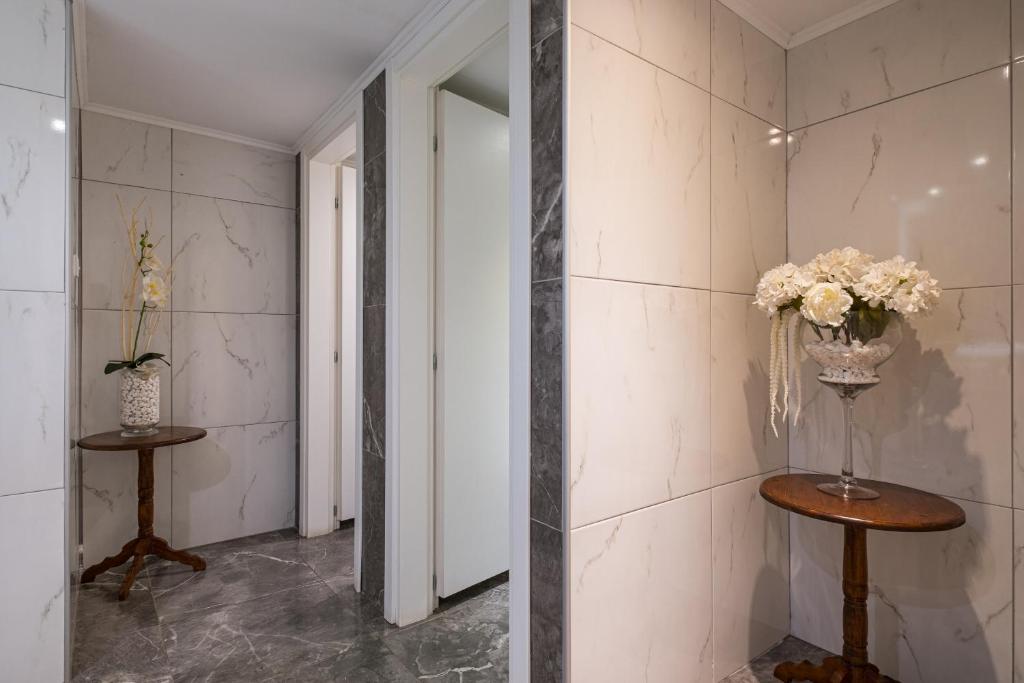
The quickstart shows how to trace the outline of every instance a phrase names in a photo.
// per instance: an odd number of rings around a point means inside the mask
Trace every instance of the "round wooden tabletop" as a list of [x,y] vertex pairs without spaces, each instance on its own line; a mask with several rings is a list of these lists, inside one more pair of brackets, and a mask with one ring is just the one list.
[[880,494],[880,498],[869,500],[852,500],[828,494],[819,490],[817,484],[836,481],[837,477],[833,475],[801,474],[788,474],[771,477],[760,485],[760,494],[768,501],[780,507],[802,515],[830,522],[869,529],[910,532],[942,531],[959,527],[965,523],[965,514],[961,507],[943,497],[900,485],[870,480],[857,480],[862,486],[873,489]]
[[192,442],[204,438],[207,434],[205,429],[183,426],[163,426],[157,428],[157,433],[149,436],[131,437],[124,437],[119,430],[90,435],[79,440],[78,445],[84,449],[94,451],[132,451],[142,449],[152,449]]

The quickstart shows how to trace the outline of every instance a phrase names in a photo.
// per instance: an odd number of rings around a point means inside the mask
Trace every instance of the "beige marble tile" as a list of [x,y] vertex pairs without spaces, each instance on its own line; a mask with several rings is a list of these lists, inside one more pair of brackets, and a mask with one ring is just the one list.
[[1013,290],[1012,317],[1012,346],[1013,352],[1012,365],[1013,369],[1012,382],[1013,404],[1012,433],[1013,507],[1024,508],[1024,286],[1014,286]]
[[786,51],[720,2],[712,0],[711,45],[711,93],[781,128],[786,130]]
[[7,388],[0,412],[0,432],[3,436],[0,458],[3,464],[3,474],[0,478],[0,496],[63,487],[68,440],[65,432],[67,308],[64,293],[0,291],[0,384]]
[[714,616],[714,681],[730,675],[783,639],[790,631],[789,532],[788,513],[770,504],[759,495],[759,486],[766,476],[756,476],[712,489],[712,561]]
[[[869,657],[882,671],[904,683],[933,683],[937,681],[987,681],[1007,683],[1011,680],[1013,637],[1013,527],[1010,508],[958,501],[967,514],[967,525],[951,532],[905,533],[868,532],[869,564]],[[842,600],[841,596],[842,528],[835,525],[791,514],[792,634],[835,653],[841,651]]]
[[0,84],[48,94],[60,97],[65,95],[66,46],[65,31],[66,16],[69,11],[61,0],[14,0],[0,4],[0,45],[4,46],[6,58],[0,61]]
[[884,259],[898,253],[927,267],[945,288],[1010,284],[1010,159],[1009,80],[1000,68],[793,133],[789,147],[789,255],[795,263],[807,262],[815,253],[851,244]]
[[788,121],[790,130],[1007,63],[1009,55],[1009,0],[917,0],[896,3],[790,50],[788,56]]
[[[1024,679],[1024,601],[1015,599],[1013,605],[1013,632],[1014,636],[1013,651],[1013,683],[1021,683]],[[1013,534],[1014,538],[1013,561],[1013,573],[1014,596],[1024,589],[1024,511],[1015,509],[1013,513]]]
[[[1024,141],[1024,81],[1024,62],[1017,62],[1012,67],[1012,96],[1013,162],[1012,191],[1014,202],[1024,203]],[[1013,214],[1012,222],[1013,244],[1013,283],[1018,284],[1024,283],[1024,212],[1018,208]],[[1020,12],[1024,15],[1024,2]]]
[[290,208],[296,207],[295,186],[296,163],[294,155],[244,145],[237,143],[175,130],[173,138],[173,191],[178,192]]
[[173,251],[175,259],[175,310],[250,313],[296,313],[296,236],[295,213],[290,209],[180,194],[172,195],[176,226],[173,238]]
[[569,169],[570,273],[577,275],[701,288],[709,287],[710,214],[709,181],[709,94],[576,27],[572,31]]
[[711,286],[712,290],[753,294],[763,272],[786,261],[786,136],[781,130],[729,104],[713,98],[711,119]]
[[174,512],[172,543],[179,547],[190,547],[290,527],[295,524],[296,422],[274,423],[211,429],[204,440],[173,448],[173,490]]
[[156,246],[156,254],[166,266],[171,266],[171,196],[169,192],[93,181],[82,181],[82,267],[81,284],[84,307],[88,309],[120,310],[123,281],[125,273],[124,262],[129,253],[128,239],[118,204],[119,198],[128,217],[133,207],[139,207],[138,215],[143,221],[150,220],[151,238]]
[[1015,60],[1024,57],[1024,3],[1020,0],[1011,0],[1011,11],[1012,23],[1011,27],[1012,39],[1012,56]]
[[569,460],[571,523],[573,528],[706,488],[709,482],[709,292],[575,278],[570,283],[570,446]]
[[709,89],[710,49],[709,29],[711,8],[708,0],[577,0],[570,6],[570,18],[572,23],[704,89]]
[[[1010,454],[1011,450],[1010,288],[982,288],[946,291],[935,313],[904,328],[904,341],[891,361],[880,369],[882,383],[856,400],[855,474],[912,486],[942,494],[1006,506],[1011,504]],[[842,420],[838,396],[814,380],[817,370],[812,360],[804,361],[804,406],[799,425],[790,430],[790,465],[830,473],[839,473],[842,455]]]
[[5,579],[0,586],[0,599],[3,605],[3,617],[0,621],[0,659],[3,663],[3,678],[8,681],[65,681],[64,655],[66,638],[67,597],[65,587],[67,580],[67,559],[64,553],[65,494],[62,488],[44,491],[0,497],[0,518],[6,522],[0,526],[0,553],[8,560],[4,570]]
[[173,370],[173,418],[176,423],[212,427],[291,421],[296,419],[296,384],[295,343],[296,316],[287,315],[197,313],[174,312],[172,324],[172,341],[176,358]]
[[763,313],[752,305],[753,297],[711,292],[711,483],[715,486],[786,466],[788,461],[788,439],[786,422],[778,415],[776,420],[779,436],[774,435],[770,422],[768,393],[769,337],[770,323]]
[[570,585],[571,681],[583,683],[619,683],[623,681],[712,681],[712,581],[711,554],[706,550],[711,544],[711,493],[705,491],[570,532]]
[[[0,85],[0,130],[3,137],[0,143],[0,289],[63,292],[65,287],[65,237],[67,232],[64,199],[68,184],[66,164],[66,133],[55,122],[63,122],[66,116],[65,99]],[[7,30],[0,27],[0,36]]]
[[81,119],[82,179],[101,181],[161,190],[171,190],[171,129],[83,110]]

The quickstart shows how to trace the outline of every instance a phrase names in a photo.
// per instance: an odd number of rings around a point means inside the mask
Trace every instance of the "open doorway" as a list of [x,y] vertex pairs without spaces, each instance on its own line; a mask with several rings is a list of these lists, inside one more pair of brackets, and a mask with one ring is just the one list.
[[436,90],[435,127],[435,269],[434,273],[435,331],[434,433],[435,437],[435,595],[440,602],[504,583],[509,567],[509,186],[508,39],[504,31]]

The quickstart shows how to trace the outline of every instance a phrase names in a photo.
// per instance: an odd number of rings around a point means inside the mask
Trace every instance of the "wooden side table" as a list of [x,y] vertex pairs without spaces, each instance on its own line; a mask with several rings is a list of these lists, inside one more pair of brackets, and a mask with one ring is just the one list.
[[206,561],[195,555],[171,548],[166,540],[154,534],[154,480],[153,457],[156,448],[193,442],[205,437],[207,432],[201,428],[168,426],[158,428],[157,434],[140,437],[122,437],[120,430],[91,435],[80,440],[79,447],[93,451],[138,451],[138,536],[125,544],[120,552],[85,570],[81,577],[81,583],[90,583],[100,574],[133,558],[131,565],[118,592],[118,600],[125,600],[148,554],[191,566],[195,572],[206,569]]
[[781,663],[774,671],[774,676],[782,682],[807,681],[819,683],[898,683],[894,680],[881,674],[876,666],[869,662],[867,649],[868,621],[866,600],[868,595],[868,567],[866,533],[868,529],[907,532],[927,532],[953,529],[965,524],[965,514],[961,507],[940,496],[898,485],[876,481],[861,481],[865,485],[881,494],[879,498],[871,500],[850,500],[824,493],[816,488],[821,483],[834,480],[835,476],[804,474],[789,474],[769,478],[760,485],[760,494],[768,501],[782,508],[801,515],[843,525],[845,536],[843,567],[843,633],[844,643],[842,657],[827,657],[820,666],[807,661]]

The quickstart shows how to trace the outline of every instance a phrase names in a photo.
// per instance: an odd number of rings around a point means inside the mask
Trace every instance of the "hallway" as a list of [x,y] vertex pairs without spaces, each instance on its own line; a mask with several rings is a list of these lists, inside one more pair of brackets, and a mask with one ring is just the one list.
[[353,592],[353,531],[351,527],[319,538],[302,539],[291,529],[201,547],[195,551],[208,560],[208,570],[200,573],[161,561],[149,561],[124,604],[115,599],[120,576],[110,572],[81,587],[75,644],[73,681],[305,681],[508,681],[508,583],[491,586],[441,609],[430,619],[400,630],[381,619],[378,609]]

